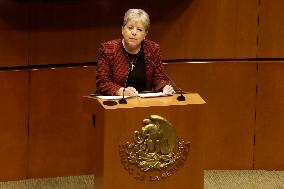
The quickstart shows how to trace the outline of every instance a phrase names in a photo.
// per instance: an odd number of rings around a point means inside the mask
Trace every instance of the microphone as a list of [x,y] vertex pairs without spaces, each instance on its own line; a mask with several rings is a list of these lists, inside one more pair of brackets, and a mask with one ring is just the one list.
[[[126,79],[124,85],[123,92],[122,96],[123,96],[121,99],[119,99],[118,103],[121,104],[127,104],[127,102],[124,96],[126,85],[127,85],[128,79],[130,74],[133,69],[134,66],[132,61],[131,63],[130,61],[129,66],[129,67]],[[134,59],[133,61],[135,61]]]
[[174,85],[176,89],[178,89],[180,96],[177,97],[177,100],[180,101],[184,101],[186,100],[183,94],[184,94],[183,90],[174,82],[175,81],[171,79],[163,70],[163,69],[160,68],[162,67],[158,67],[150,58],[146,57],[145,56],[145,61],[148,62],[154,66],[154,67],[159,69],[159,71],[161,71],[164,76]]

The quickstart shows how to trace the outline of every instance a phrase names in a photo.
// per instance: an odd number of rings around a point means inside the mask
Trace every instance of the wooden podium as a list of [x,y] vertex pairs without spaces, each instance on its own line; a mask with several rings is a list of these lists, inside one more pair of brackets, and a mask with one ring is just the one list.
[[[183,189],[193,188],[194,189],[203,188],[202,151],[202,127],[199,122],[202,117],[200,111],[201,105],[206,103],[196,92],[189,94],[184,94],[186,101],[177,101],[177,95],[165,97],[145,98],[136,97],[127,99],[127,104],[119,104],[112,106],[103,105],[103,100],[88,96],[83,96],[83,107],[85,111],[94,116],[94,128],[95,136],[94,161],[95,189],[170,189],[174,188]],[[161,116],[170,122],[175,129],[176,134],[179,139],[184,141],[189,146],[188,153],[184,154],[175,167],[168,169],[161,169],[146,171],[141,171],[138,166],[134,169],[126,161],[130,158],[125,155],[126,151],[124,147],[134,142],[135,131],[140,131],[143,126],[142,120],[150,118],[150,115],[157,115]],[[178,146],[179,150],[184,148]]]

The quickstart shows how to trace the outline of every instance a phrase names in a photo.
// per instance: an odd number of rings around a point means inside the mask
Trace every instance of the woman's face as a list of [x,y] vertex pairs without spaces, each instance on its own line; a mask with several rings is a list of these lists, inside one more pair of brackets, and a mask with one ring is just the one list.
[[147,34],[147,33],[143,24],[141,21],[133,20],[129,20],[126,25],[122,27],[122,34],[124,39],[124,43],[129,47],[132,48],[139,48],[141,43],[145,38]]

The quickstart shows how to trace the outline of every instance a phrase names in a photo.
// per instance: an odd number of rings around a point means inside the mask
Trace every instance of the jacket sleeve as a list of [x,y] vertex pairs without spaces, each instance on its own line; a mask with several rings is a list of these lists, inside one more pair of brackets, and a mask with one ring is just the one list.
[[99,59],[98,66],[96,72],[96,85],[98,92],[99,92],[106,95],[115,95],[115,94],[119,89],[121,86],[118,85],[113,82],[112,81],[113,66],[113,62],[114,52],[113,53],[111,49],[105,48],[102,44],[102,46],[99,50]]

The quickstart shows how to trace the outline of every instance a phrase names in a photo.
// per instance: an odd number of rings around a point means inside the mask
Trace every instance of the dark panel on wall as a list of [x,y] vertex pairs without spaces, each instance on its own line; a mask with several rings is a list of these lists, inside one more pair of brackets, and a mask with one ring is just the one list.
[[122,3],[115,1],[69,1],[45,3],[31,3],[31,25],[32,29],[31,38],[31,64],[50,64],[93,61],[97,59],[97,54],[99,43],[111,39],[121,37],[121,33],[120,28],[124,12],[129,8],[143,8],[149,13],[152,22],[148,38],[161,44],[163,54],[165,59],[188,58],[256,58],[257,32],[257,18],[258,2],[254,0],[247,1],[243,0],[239,1],[235,0],[230,2],[209,0],[193,1],[183,0],[178,2],[172,1],[164,1],[162,7],[160,2],[152,1],[128,2]]
[[0,67],[24,66],[28,64],[28,39],[29,35],[28,30],[28,6],[20,4],[16,2],[10,1],[0,1]]
[[[162,50],[165,59],[188,58],[254,58],[256,54],[257,22],[258,1],[254,0],[247,1],[245,0],[224,1],[202,0],[198,1],[184,0],[178,2],[174,1],[164,1],[162,7],[160,2],[143,0],[136,2],[129,1],[122,3],[119,1],[107,0],[109,1],[101,0],[97,1],[86,0],[82,1],[3,1],[0,5],[0,27],[2,28],[0,38],[2,52],[1,63],[4,66],[26,65],[28,60],[28,49],[30,49],[30,64],[57,64],[96,61],[99,44],[104,41],[120,37],[120,30],[123,14],[128,8],[143,8],[149,12],[152,22],[149,38],[160,43]],[[30,35],[30,42],[28,45],[28,38]],[[29,25],[31,28],[31,33],[29,33]],[[270,18],[266,23],[271,23]]]
[[257,93],[256,125],[256,135],[255,158],[255,168],[259,169],[284,170],[284,152],[283,148],[284,140],[284,119],[283,115],[284,109],[284,61],[280,62],[259,62],[258,74]]
[[103,0],[96,1],[86,0],[84,1],[73,1],[31,3],[31,25],[32,29],[31,36],[31,53],[30,64],[55,64],[88,62],[97,60],[99,44],[104,41],[121,37],[121,28],[124,12],[133,6],[138,7],[143,7],[142,5],[144,1],[124,1],[122,4],[121,1]]
[[263,58],[284,58],[284,27],[283,22],[284,18],[284,14],[283,10],[284,6],[284,1],[280,0],[262,0],[260,4],[259,29],[259,33],[258,37],[259,41],[258,50],[258,57]]
[[157,6],[160,11],[153,12],[155,17],[159,16],[163,18],[152,24],[151,32],[154,39],[158,40],[162,47],[166,59],[187,58],[256,58],[257,34],[257,24],[258,2],[257,0],[236,0],[228,1],[200,0],[196,1],[185,1],[177,2],[169,7],[161,6],[161,4],[155,1],[148,6],[157,11]]
[[199,93],[203,97],[206,102],[206,107],[201,114],[203,117],[200,124],[203,128],[203,141],[204,169],[253,169],[254,135],[255,119],[254,115],[255,109],[255,103],[256,63],[245,62],[241,63],[227,62],[216,62],[214,63],[204,63],[206,64],[190,63],[166,64],[166,71],[176,82],[180,87],[186,91]]
[[192,6],[192,0],[186,0],[174,1],[170,0],[161,2],[159,1],[153,1],[149,0],[145,2],[147,6],[146,11],[149,13],[151,21],[151,25],[149,33],[148,38],[159,43],[161,46],[163,57],[167,59],[186,58],[185,49],[188,44],[185,40],[185,36],[188,35],[187,30],[187,26],[185,25],[185,21],[191,18],[187,16],[187,11],[189,11]]
[[1,106],[0,111],[1,118],[0,119],[0,126],[1,130],[0,135],[0,152],[1,156],[0,165],[0,180],[3,181],[11,180],[22,179],[26,178],[28,145],[28,101],[29,103],[28,94],[28,71],[0,71],[0,102]]
[[31,98],[30,109],[30,147],[28,177],[45,177],[88,174],[92,174],[93,160],[92,147],[93,131],[92,120],[90,116],[83,112],[81,99],[83,95],[86,95],[95,90],[95,67],[74,67],[72,68],[64,68],[36,70],[31,70],[30,94]]

